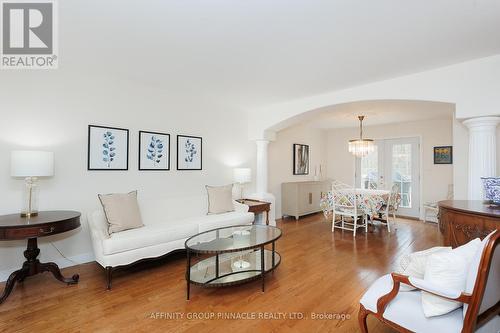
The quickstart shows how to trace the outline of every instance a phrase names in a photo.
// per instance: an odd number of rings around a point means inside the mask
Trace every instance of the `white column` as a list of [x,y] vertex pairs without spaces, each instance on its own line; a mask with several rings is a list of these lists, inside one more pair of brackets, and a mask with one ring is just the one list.
[[261,194],[267,193],[268,183],[268,148],[269,140],[256,140],[257,150],[256,162],[257,166],[256,175],[256,193]]
[[[265,201],[271,203],[271,209],[269,213],[269,224],[274,226],[276,225],[275,216],[275,208],[276,200],[273,194],[268,193],[268,148],[269,140],[256,140],[257,151],[256,160],[256,193],[250,195],[249,198]],[[263,213],[256,217],[256,223],[261,224],[265,223],[264,217]]]
[[469,146],[468,195],[469,200],[483,200],[483,193],[481,177],[488,177],[496,175],[496,130],[497,126],[500,121],[500,117],[479,117],[466,120],[463,123],[469,128]]

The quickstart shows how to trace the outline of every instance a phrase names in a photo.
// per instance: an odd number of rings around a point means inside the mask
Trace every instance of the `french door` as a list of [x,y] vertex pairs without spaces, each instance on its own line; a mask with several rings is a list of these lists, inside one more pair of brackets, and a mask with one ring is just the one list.
[[397,139],[375,140],[375,150],[365,157],[356,159],[356,186],[368,189],[381,189],[390,190],[393,184],[397,183],[400,191],[401,199],[401,203],[398,210],[398,215],[414,217],[420,217],[420,157],[419,138],[401,138]]

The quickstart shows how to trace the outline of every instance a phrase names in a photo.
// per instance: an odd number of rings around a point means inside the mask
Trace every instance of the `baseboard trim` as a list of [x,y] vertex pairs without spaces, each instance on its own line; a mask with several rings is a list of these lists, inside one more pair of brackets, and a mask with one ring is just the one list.
[[[64,268],[78,265],[94,261],[95,257],[91,251],[90,253],[86,253],[70,257],[53,260],[60,268]],[[15,267],[0,271],[0,282],[5,282],[8,278],[11,273],[21,268],[22,267]]]

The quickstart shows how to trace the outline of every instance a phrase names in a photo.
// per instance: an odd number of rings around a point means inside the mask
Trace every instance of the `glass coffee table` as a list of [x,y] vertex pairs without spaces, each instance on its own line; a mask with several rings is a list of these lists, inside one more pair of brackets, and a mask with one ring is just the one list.
[[[191,284],[207,287],[220,287],[240,284],[260,278],[262,279],[262,291],[264,291],[265,281],[265,274],[274,270],[281,263],[281,257],[275,250],[275,242],[281,237],[282,233],[280,229],[272,226],[264,225],[253,225],[249,226],[236,226],[214,229],[196,235],[186,240],[185,245],[187,252],[187,267],[186,271],[187,291],[187,297],[189,301]],[[193,254],[206,254],[212,255],[193,264],[192,263]],[[271,250],[264,247],[271,243]]]

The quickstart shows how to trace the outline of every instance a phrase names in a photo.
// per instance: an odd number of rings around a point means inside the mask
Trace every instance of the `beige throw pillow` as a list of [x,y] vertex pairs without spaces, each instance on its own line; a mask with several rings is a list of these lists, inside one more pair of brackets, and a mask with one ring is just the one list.
[[234,211],[234,208],[232,196],[232,190],[233,184],[223,186],[206,186],[208,197],[208,214],[217,214]]
[[143,225],[137,200],[137,191],[133,191],[128,193],[100,194],[98,196],[103,208],[108,224],[108,230],[109,234],[126,230],[142,227]]

